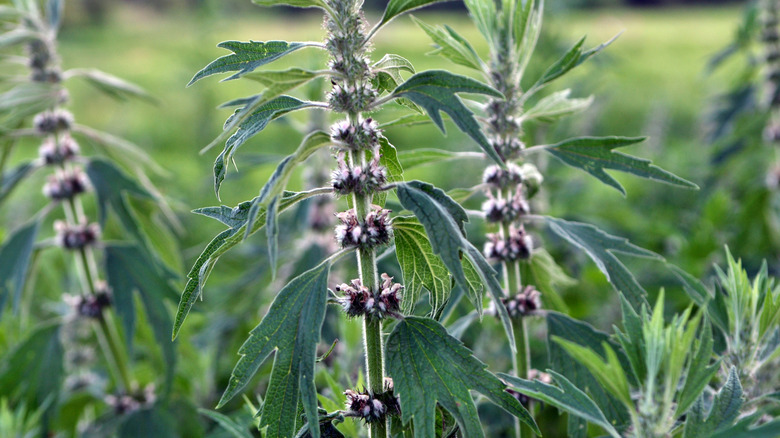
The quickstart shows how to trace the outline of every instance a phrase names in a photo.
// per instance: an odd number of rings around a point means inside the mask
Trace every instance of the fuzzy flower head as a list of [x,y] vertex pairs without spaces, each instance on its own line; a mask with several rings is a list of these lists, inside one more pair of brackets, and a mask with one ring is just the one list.
[[484,249],[484,254],[487,258],[500,261],[512,261],[530,258],[533,247],[533,241],[530,235],[527,234],[522,226],[518,228],[510,227],[510,231],[509,236],[503,237],[499,234],[488,234],[486,243]]
[[96,245],[100,237],[100,226],[96,223],[71,226],[62,221],[58,221],[53,225],[57,234],[56,239],[59,245],[65,249],[71,250],[75,250]]
[[339,148],[354,151],[363,150],[376,151],[379,147],[379,139],[382,131],[378,128],[378,124],[371,118],[367,118],[357,125],[352,125],[349,121],[345,120],[338,122],[331,126],[331,139]]
[[486,221],[495,223],[499,222],[510,223],[527,214],[530,212],[530,208],[522,193],[522,186],[519,186],[512,197],[507,199],[496,199],[489,193],[489,198],[482,206],[482,211],[486,214]]
[[119,392],[121,393],[106,395],[105,400],[106,404],[113,407],[115,413],[120,415],[129,413],[152,406],[156,401],[156,389],[154,384],[148,384],[142,391],[137,389],[134,393],[129,393]]
[[541,294],[533,285],[527,285],[522,291],[513,297],[502,299],[503,303],[507,309],[509,316],[513,318],[520,318],[531,314],[541,308]]
[[378,95],[377,91],[367,83],[361,83],[357,85],[340,85],[334,83],[332,90],[328,95],[328,101],[331,108],[336,112],[353,113],[359,113],[367,111]]
[[79,145],[71,136],[64,136],[57,141],[51,138],[48,138],[43,142],[39,148],[39,157],[45,165],[57,165],[74,159],[79,153]]
[[499,138],[493,138],[489,140],[489,142],[500,156],[506,160],[510,160],[518,157],[521,151],[525,149],[525,144],[517,138],[513,137],[509,139]]
[[493,165],[486,168],[483,174],[483,183],[487,184],[500,189],[517,186],[523,182],[523,177],[521,169],[515,164],[510,162],[511,163],[506,163],[506,170],[497,165]]
[[394,396],[392,385],[392,379],[387,378],[385,382],[385,392],[373,394],[367,391],[358,391],[348,390],[344,392],[346,399],[345,408],[351,414],[362,419],[367,423],[384,420],[387,416],[400,415],[400,404],[397,397]]
[[79,169],[60,171],[50,176],[48,181],[43,188],[43,194],[50,199],[57,201],[66,199],[70,199],[78,195],[87,192],[90,186],[89,180],[84,172]]
[[373,292],[367,287],[363,285],[360,279],[354,279],[348,284],[342,284],[335,289],[343,295],[338,300],[349,317],[370,316],[379,319],[383,319],[389,316],[397,315],[400,309],[400,295],[403,288],[401,284],[392,282],[393,278],[384,273],[381,276],[382,282],[379,291]]
[[66,296],[65,300],[74,310],[76,315],[80,317],[99,320],[103,318],[104,309],[110,307],[112,300],[110,291],[107,285],[103,281],[97,285],[95,294],[72,296]]
[[364,221],[359,221],[353,209],[335,215],[342,223],[335,228],[336,237],[341,246],[345,248],[350,247],[357,247],[363,249],[371,249],[381,245],[387,244],[391,238],[392,232],[389,215],[390,211],[375,206],[373,210],[368,213]]
[[52,134],[57,132],[70,130],[74,122],[73,114],[68,111],[60,109],[52,111],[47,111],[36,115],[33,120],[34,129],[40,134]]
[[338,165],[337,169],[333,171],[332,184],[335,192],[341,195],[355,194],[360,195],[372,194],[380,190],[385,184],[387,180],[387,169],[379,164],[379,158],[377,157],[363,166],[350,167],[344,159],[343,153],[339,153],[337,159]]

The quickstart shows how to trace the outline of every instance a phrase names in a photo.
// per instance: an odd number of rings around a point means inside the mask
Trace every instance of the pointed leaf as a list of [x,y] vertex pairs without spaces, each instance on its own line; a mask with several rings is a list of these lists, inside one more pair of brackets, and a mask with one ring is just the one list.
[[384,25],[397,16],[407,12],[432,4],[448,0],[390,0],[387,5],[381,20],[376,27],[378,28]]
[[263,71],[248,73],[243,77],[260,83],[266,87],[266,90],[262,93],[265,98],[276,96],[298,87],[322,75],[322,73],[298,68],[292,68],[282,71]]
[[447,58],[454,63],[478,70],[482,71],[483,62],[470,43],[448,26],[434,26],[423,22],[412,16],[412,19],[433,41],[438,47],[437,53]]
[[632,256],[663,260],[661,256],[632,244],[627,239],[618,237],[608,234],[592,225],[576,222],[572,222],[550,217],[545,217],[552,231],[559,236],[586,252],[604,274],[616,290],[625,294],[635,309],[639,309],[645,301],[646,292],[634,277],[632,273],[619,260],[614,253],[621,253]]
[[522,120],[526,121],[531,120],[536,120],[547,123],[555,121],[561,118],[587,109],[593,103],[593,96],[586,98],[569,98],[571,91],[569,88],[552,94],[542,99],[522,115]]
[[559,338],[552,339],[559,344],[576,360],[587,368],[604,388],[606,389],[626,406],[633,406],[630,393],[630,389],[626,375],[620,363],[614,350],[605,342],[601,345],[606,357],[603,357],[591,349],[572,342]]
[[64,72],[64,78],[67,79],[74,77],[79,77],[84,79],[91,85],[95,87],[109,96],[119,100],[125,100],[130,97],[140,98],[154,103],[156,99],[139,86],[112,75],[96,69],[74,69]]
[[5,302],[8,296],[12,296],[13,310],[17,310],[32,258],[34,246],[40,226],[40,219],[37,218],[10,234],[0,248],[0,316],[5,308]]
[[399,200],[403,206],[413,212],[423,226],[428,237],[434,253],[439,256],[454,278],[456,283],[465,290],[469,290],[470,284],[466,277],[461,259],[461,250],[472,263],[482,281],[490,292],[494,301],[499,304],[496,307],[508,338],[510,346],[514,351],[514,336],[510,319],[505,307],[500,305],[504,292],[497,278],[497,273],[478,250],[466,239],[462,224],[468,220],[464,210],[443,192],[428,184],[417,181],[398,184],[397,193]]
[[268,437],[289,437],[294,435],[298,400],[302,401],[312,437],[319,438],[317,395],[314,383],[314,368],[321,327],[324,320],[328,290],[329,261],[297,277],[280,291],[260,324],[254,328],[239,351],[241,356],[232,373],[228,386],[217,407],[223,406],[247,385],[259,367],[272,352],[277,351],[260,419],[260,428],[268,426],[266,433]]
[[597,404],[565,377],[552,370],[548,370],[558,387],[538,381],[531,381],[504,374],[499,374],[500,378],[507,382],[512,388],[528,396],[542,401],[563,410],[572,415],[580,417],[603,428],[611,436],[620,438],[620,434],[604,416]]
[[494,403],[532,427],[539,434],[538,428],[529,414],[515,398],[505,391],[505,385],[494,375],[486,370],[486,365],[478,360],[460,341],[449,335],[444,327],[432,319],[410,316],[400,321],[388,338],[386,348],[388,375],[393,378],[395,392],[400,398],[402,421],[405,425],[414,419],[414,437],[434,437],[435,408],[437,403],[449,412],[456,420],[463,436],[474,437],[484,436],[470,390],[480,392]]
[[725,308],[717,305],[718,303],[704,285],[697,279],[678,267],[670,264],[667,265],[679,280],[688,296],[702,309],[706,309],[708,318],[724,333],[729,332],[728,315]]
[[[211,75],[233,71],[237,72],[225,80],[237,79],[261,66],[276,60],[285,55],[304,47],[320,45],[318,43],[306,42],[297,42],[275,41],[262,42],[252,41],[247,42],[231,41],[226,41],[218,44],[218,47],[230,50],[233,54],[221,57],[210,63],[196,74],[187,85],[189,86],[201,79]],[[307,3],[307,0],[300,0]]]
[[731,426],[738,415],[744,400],[742,389],[736,369],[732,367],[729,371],[727,381],[715,396],[709,413],[705,420],[703,402],[701,397],[690,410],[685,423],[683,438],[707,438],[712,437],[714,433]]
[[198,409],[198,413],[208,417],[219,425],[224,430],[235,438],[252,438],[252,434],[248,430],[248,426],[239,424],[234,420],[229,417],[218,412],[205,409]]
[[674,416],[680,416],[685,413],[690,406],[699,398],[704,390],[717,372],[720,366],[720,361],[710,364],[713,354],[713,347],[712,328],[707,318],[701,328],[698,347],[688,368],[688,373],[685,377],[683,389],[678,396],[678,402]]
[[644,178],[666,183],[672,185],[693,189],[698,189],[697,185],[651,164],[650,160],[635,157],[618,152],[613,152],[613,149],[638,143],[644,141],[644,137],[582,137],[565,140],[554,145],[548,146],[545,150],[563,162],[573,167],[580,168],[606,184],[616,189],[625,196],[625,190],[616,180],[603,170],[608,169],[616,170]]
[[444,132],[444,126],[440,111],[447,113],[459,129],[468,135],[479,144],[486,154],[499,163],[503,163],[482,132],[473,114],[463,103],[456,93],[469,93],[482,94],[500,98],[504,97],[498,91],[473,79],[440,70],[430,70],[415,75],[395,89],[393,95],[397,97],[405,97],[419,105],[426,111],[433,122]]
[[532,88],[538,88],[562,76],[574,68],[580,65],[588,59],[601,51],[617,39],[620,35],[620,33],[611,39],[589,50],[583,51],[582,47],[584,43],[585,37],[581,39],[566,53],[544,72],[538,81]]
[[[311,102],[304,102],[290,96],[281,96],[271,100],[252,111],[251,115],[238,125],[238,130],[226,141],[224,149],[217,158],[214,165],[215,191],[218,197],[220,186],[225,176],[227,168],[226,163],[232,160],[235,151],[250,138],[261,131],[273,120],[290,112],[313,106]],[[230,129],[233,120],[239,117],[247,108],[255,106],[251,103],[235,112],[226,122],[226,130]]]

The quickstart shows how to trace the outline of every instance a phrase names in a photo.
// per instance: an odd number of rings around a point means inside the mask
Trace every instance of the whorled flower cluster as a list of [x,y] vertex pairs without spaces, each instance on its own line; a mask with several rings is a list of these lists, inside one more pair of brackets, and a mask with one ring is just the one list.
[[354,209],[339,213],[335,216],[342,222],[335,229],[336,238],[340,245],[345,248],[352,247],[368,250],[388,243],[392,235],[392,230],[389,215],[391,211],[373,205],[373,209],[366,216],[365,220],[361,222],[357,217]]
[[506,168],[503,168],[497,165],[492,165],[486,168],[483,174],[483,183],[493,186],[494,188],[501,189],[515,187],[523,182],[523,177],[521,169],[515,164],[510,162],[506,164]]
[[49,46],[43,40],[37,39],[28,43],[27,48],[29,59],[28,65],[31,70],[31,79],[33,82],[58,83],[63,79],[60,70],[56,65],[56,60]]
[[54,134],[63,131],[67,131],[71,129],[74,121],[73,115],[69,111],[61,109],[55,109],[57,110],[43,112],[36,115],[33,120],[33,125],[36,132],[41,135]]
[[46,165],[58,165],[72,160],[78,156],[80,149],[78,144],[71,136],[62,136],[58,139],[48,138],[43,142],[39,148],[39,156],[42,162]]
[[331,184],[334,190],[337,194],[344,195],[354,194],[361,195],[371,194],[381,189],[387,182],[387,169],[379,164],[379,156],[364,165],[352,167],[345,161],[343,153],[339,153],[337,159],[338,167],[333,172]]
[[328,102],[331,108],[336,112],[353,113],[358,113],[367,111],[378,95],[377,91],[368,83],[360,83],[356,85],[343,86],[334,83],[332,90],[328,95]]
[[382,421],[388,416],[395,416],[400,415],[400,404],[393,392],[392,378],[385,378],[385,388],[384,392],[373,394],[367,391],[359,391],[347,390],[343,393],[347,396],[345,406],[348,413],[360,418],[369,423],[377,421]]
[[112,407],[115,413],[119,415],[126,414],[152,406],[156,401],[156,389],[154,384],[149,384],[141,391],[137,391],[133,393],[119,393],[115,395],[110,394],[105,397],[106,404]]
[[355,126],[346,120],[335,123],[331,128],[331,139],[338,148],[354,151],[363,150],[373,151],[378,150],[381,133],[377,123],[371,118],[367,118]]
[[95,319],[102,319],[104,310],[112,305],[112,300],[111,294],[107,285],[103,281],[96,286],[96,290],[94,294],[74,296],[67,296],[65,300],[74,310],[76,315],[86,318]]
[[540,309],[541,309],[541,294],[533,285],[527,285],[522,291],[513,297],[501,299],[510,317],[515,318],[520,318],[531,314]]
[[85,248],[90,246],[94,246],[98,241],[100,236],[100,228],[97,223],[76,225],[70,225],[62,221],[56,221],[54,227],[57,234],[56,239],[59,246],[69,250],[76,250]]
[[494,198],[489,192],[489,199],[482,204],[482,210],[488,222],[499,223],[510,223],[515,221],[530,212],[530,208],[528,203],[525,199],[522,192],[522,186],[518,186],[518,188],[510,198],[504,199],[500,199]]
[[43,188],[43,194],[50,199],[58,201],[66,199],[70,199],[89,190],[90,186],[89,180],[84,172],[79,169],[59,171],[49,177],[48,181]]
[[382,282],[378,291],[372,291],[362,283],[361,279],[354,279],[348,284],[344,283],[336,287],[336,290],[342,294],[338,300],[346,314],[350,317],[369,316],[378,319],[383,319],[389,317],[395,317],[400,310],[400,305],[401,293],[403,286],[398,283],[393,283],[393,278],[384,272],[381,276]]
[[487,258],[500,261],[512,261],[524,259],[528,259],[531,255],[533,248],[533,241],[531,237],[522,226],[518,227],[511,226],[509,236],[504,237],[497,233],[487,235],[488,239],[484,248],[484,254]]

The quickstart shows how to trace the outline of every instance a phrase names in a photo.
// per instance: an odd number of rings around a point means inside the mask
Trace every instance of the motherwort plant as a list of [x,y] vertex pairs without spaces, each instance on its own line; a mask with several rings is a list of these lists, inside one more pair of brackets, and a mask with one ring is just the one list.
[[[174,347],[166,336],[170,322],[163,301],[170,297],[172,273],[153,248],[142,224],[160,209],[143,208],[148,214],[133,208],[130,197],[138,204],[160,204],[160,198],[108,159],[82,155],[86,145],[93,144],[109,156],[122,156],[136,165],[130,168],[140,174],[139,160],[149,160],[129,142],[78,124],[66,107],[69,93],[63,84],[72,78],[82,78],[115,97],[139,96],[149,98],[139,87],[96,70],[77,69],[62,71],[56,40],[63,5],[61,1],[15,0],[12,6],[0,6],[4,30],[0,40],[9,53],[3,58],[3,92],[0,96],[0,140],[2,144],[2,191],[0,201],[8,200],[12,189],[24,181],[32,181],[33,172],[47,172],[48,178],[42,189],[47,204],[16,230],[8,233],[0,250],[0,312],[10,300],[17,316],[22,328],[16,331],[26,337],[0,359],[0,385],[13,408],[41,409],[40,434],[69,433],[109,433],[158,407],[170,389],[175,361]],[[144,355],[143,366],[159,370],[162,378],[135,375],[133,349],[138,299],[161,347],[162,362],[156,358],[157,353]],[[67,253],[66,274],[51,282],[53,260],[43,255],[52,247]],[[6,169],[17,149],[38,143],[38,157]],[[125,236],[121,241],[105,241],[103,236],[109,222],[109,212],[113,212]],[[10,212],[22,213],[24,201],[5,203]],[[52,226],[54,234],[52,238],[38,239],[46,224]],[[29,327],[29,315],[48,321],[36,327]],[[37,303],[53,299],[55,313]],[[86,209],[83,199],[96,200],[97,208]],[[95,361],[94,345],[101,350],[104,361]],[[96,210],[99,217],[90,219],[88,212]],[[10,51],[24,47],[24,55]],[[163,393],[154,389],[162,383]]]
[[[490,51],[487,60],[483,60],[469,42],[450,27],[430,25],[418,20],[418,24],[434,42],[437,54],[479,73],[492,87],[501,92],[502,96],[492,96],[483,106],[484,127],[490,146],[489,155],[498,157],[498,162],[485,168],[482,185],[476,186],[488,196],[482,207],[485,219],[496,231],[487,237],[484,253],[487,258],[501,265],[504,283],[504,295],[499,306],[505,306],[511,320],[515,341],[514,374],[525,379],[538,373],[531,369],[526,317],[541,314],[542,295],[560,301],[550,280],[561,270],[530,232],[532,226],[547,224],[553,233],[586,252],[618,291],[625,293],[635,310],[645,302],[646,292],[624,265],[615,257],[615,253],[660,259],[657,255],[633,245],[624,239],[606,233],[591,225],[540,215],[532,210],[532,198],[539,192],[543,177],[532,161],[533,153],[547,152],[566,164],[583,170],[624,194],[624,188],[604,170],[614,170],[686,188],[697,188],[694,184],[652,165],[650,161],[613,151],[618,148],[640,143],[645,138],[609,137],[577,137],[550,144],[535,145],[525,131],[528,124],[551,123],[589,108],[594,98],[572,98],[570,89],[543,95],[549,85],[607,47],[611,41],[589,50],[583,49],[584,37],[537,78],[529,80],[525,74],[533,55],[542,28],[543,1],[518,1],[466,0],[466,5],[482,36],[487,40]],[[401,158],[410,158],[419,162],[426,156],[448,156],[445,151],[421,150]],[[517,436],[530,436],[532,430],[518,423]]]

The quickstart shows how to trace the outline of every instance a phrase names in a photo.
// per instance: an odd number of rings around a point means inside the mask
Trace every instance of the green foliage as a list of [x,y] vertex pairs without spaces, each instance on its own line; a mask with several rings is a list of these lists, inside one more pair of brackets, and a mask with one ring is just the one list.
[[403,424],[414,419],[414,437],[434,437],[435,408],[437,403],[451,413],[458,423],[462,434],[471,437],[484,436],[469,389],[479,392],[508,412],[532,426],[538,434],[538,428],[528,413],[516,399],[504,391],[505,386],[497,377],[485,370],[486,366],[472,355],[458,340],[449,335],[439,323],[428,318],[408,317],[398,323],[389,337],[386,345],[388,374],[393,378],[395,389],[400,398]]
[[17,310],[23,288],[27,277],[36,239],[40,226],[40,219],[34,219],[33,221],[17,230],[7,237],[0,250],[0,295],[0,317],[5,309],[5,303],[9,295],[12,297],[13,307]]

